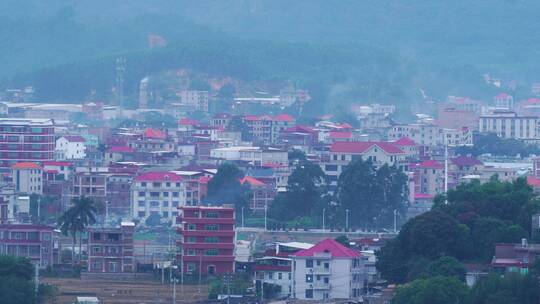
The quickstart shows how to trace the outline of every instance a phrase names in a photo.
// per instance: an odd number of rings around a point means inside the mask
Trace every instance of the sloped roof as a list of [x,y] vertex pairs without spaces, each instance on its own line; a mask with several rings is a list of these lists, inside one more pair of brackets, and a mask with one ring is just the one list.
[[137,181],[171,181],[173,182],[182,181],[182,177],[179,176],[173,173],[165,171],[166,172],[147,172],[137,176],[135,179]]
[[535,176],[527,176],[527,181],[528,185],[532,186],[533,187],[540,187],[540,178],[539,178]]
[[312,133],[316,132],[312,127],[300,125],[295,125],[297,126],[290,127],[284,130],[283,132],[292,133]]
[[416,166],[422,168],[427,168],[442,169],[443,167],[443,165],[437,161],[435,160],[426,160],[422,162],[417,164]]
[[329,137],[333,139],[348,139],[352,138],[352,132],[338,131],[332,131],[329,133]]
[[473,157],[469,156],[459,156],[451,159],[451,162],[459,166],[465,166],[482,165],[483,163],[479,160]]
[[60,161],[47,161],[42,163],[44,164],[42,165],[47,166],[72,166],[73,164],[72,162]]
[[20,162],[12,166],[12,169],[41,169],[41,168],[37,163],[31,162]]
[[194,126],[199,125],[199,121],[193,119],[187,118],[183,118],[178,121],[179,125],[188,126]]
[[253,177],[249,176],[246,176],[240,180],[240,183],[243,184],[247,182],[248,183],[251,185],[256,186],[264,186],[265,184],[265,183]]
[[147,128],[144,133],[143,136],[147,138],[160,139],[166,139],[166,135],[163,131],[150,128]]
[[495,98],[496,99],[507,99],[512,97],[508,94],[503,92],[503,93],[498,94]]
[[404,154],[404,152],[398,147],[392,143],[388,142],[336,142],[331,145],[330,150],[331,152],[342,153],[363,153],[367,151],[374,146],[378,147],[388,154]]
[[289,122],[294,121],[294,119],[291,115],[287,114],[280,114],[276,116],[275,115],[274,120],[279,121],[285,121]]
[[330,238],[328,238],[316,244],[312,247],[308,249],[301,250],[296,253],[295,256],[304,257],[311,257],[318,253],[330,253],[333,258],[352,258],[361,257],[360,253],[343,245],[335,240]]
[[396,145],[403,146],[416,146],[417,144],[411,139],[407,137],[403,137],[397,140],[398,141],[392,142]]
[[117,153],[132,153],[136,150],[128,146],[113,146],[108,149],[108,152]]

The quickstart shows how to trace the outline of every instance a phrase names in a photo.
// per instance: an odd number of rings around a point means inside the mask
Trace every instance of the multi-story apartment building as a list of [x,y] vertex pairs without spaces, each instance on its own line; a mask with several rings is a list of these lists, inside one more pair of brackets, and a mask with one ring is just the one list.
[[244,121],[249,128],[249,132],[255,142],[266,144],[271,144],[279,142],[279,137],[282,132],[288,128],[294,126],[295,122],[294,118],[292,116],[285,114],[281,114],[274,117],[266,115],[262,116],[251,115],[247,115],[244,117]]
[[414,185],[414,194],[427,194],[433,196],[440,194],[444,192],[444,165],[434,160],[427,160],[420,163],[409,166],[413,173]]
[[43,194],[43,179],[42,181],[43,172],[42,168],[38,164],[31,162],[21,162],[12,166],[12,177],[14,186],[17,193],[33,194]]
[[181,103],[185,106],[192,107],[192,110],[196,110],[206,112],[208,112],[209,108],[209,92],[207,91],[188,90],[184,90],[180,92],[180,97]]
[[497,110],[492,113],[493,114],[480,116],[479,121],[479,133],[494,133],[503,138],[534,140],[538,138],[538,117],[534,116],[518,116],[515,112],[504,110]]
[[332,239],[325,239],[312,247],[298,252],[292,256],[293,262],[293,297],[297,299],[306,300],[322,300],[338,298],[345,299],[350,299],[359,298],[363,293],[364,285],[368,278],[368,273],[365,266],[365,260],[359,252],[347,247]]
[[262,148],[255,146],[232,146],[234,147],[217,148],[210,150],[210,156],[215,159],[229,161],[243,161],[251,163],[255,166],[261,166],[270,164],[288,166],[288,155],[287,151],[275,148]]
[[295,242],[290,242],[288,243],[276,243],[275,248],[265,251],[262,257],[255,260],[255,265],[253,266],[255,283],[259,291],[262,286],[280,286],[280,291],[275,297],[279,298],[292,296],[292,288],[293,284],[292,275],[292,255],[301,250],[311,248],[314,244]]
[[260,213],[264,212],[265,208],[269,208],[273,200],[276,195],[276,189],[275,184],[267,184],[262,181],[250,176],[246,176],[240,181],[242,185],[249,184],[252,192],[252,196],[249,208],[254,212]]
[[404,137],[406,137],[412,140],[419,145],[434,147],[444,145],[446,144],[455,146],[472,145],[472,130],[465,127],[460,129],[452,129],[442,128],[433,124],[398,124],[400,125],[395,125],[389,129],[387,136],[389,140],[394,141]]
[[61,137],[56,140],[56,147],[55,152],[58,160],[79,159],[84,159],[86,155],[86,140],[84,137],[77,135],[67,135]]
[[178,207],[185,205],[186,199],[186,189],[182,177],[172,172],[164,171],[166,172],[149,172],[143,173],[135,177],[134,182],[131,187],[131,208],[133,218],[138,220],[145,221],[147,217],[154,213],[174,223],[178,213]]
[[54,160],[55,142],[54,121],[51,119],[33,119],[11,118],[0,118],[0,168],[8,168],[18,162],[39,162]]
[[122,222],[120,226],[114,227],[88,227],[88,272],[93,273],[135,273],[134,248],[133,236],[135,224],[131,222]]
[[233,208],[223,207],[191,206],[184,206],[180,208],[180,213],[177,220],[179,224],[178,231],[179,235],[178,244],[180,253],[177,258],[180,262],[182,271],[186,273],[217,274],[234,273],[235,217]]
[[514,100],[512,96],[506,93],[501,93],[494,97],[494,99],[495,107],[499,109],[513,110],[514,108]]
[[68,196],[71,198],[82,197],[87,197],[93,200],[98,204],[105,206],[107,190],[107,176],[102,172],[90,170],[86,172],[77,172],[72,175],[70,188],[70,192]]
[[133,175],[129,174],[111,174],[106,176],[106,203],[107,213],[112,214],[130,216],[131,214],[131,187],[133,179]]
[[0,254],[15,255],[15,256],[26,257],[43,269],[54,264],[54,256],[55,242],[57,242],[57,236],[54,231],[54,227],[41,225],[21,224],[0,224]]
[[326,174],[331,185],[336,185],[338,177],[349,163],[358,159],[369,160],[377,167],[387,164],[391,166],[394,165],[404,171],[408,170],[408,166],[405,160],[407,154],[397,146],[390,142],[336,142],[331,145],[328,160],[321,162],[322,169]]

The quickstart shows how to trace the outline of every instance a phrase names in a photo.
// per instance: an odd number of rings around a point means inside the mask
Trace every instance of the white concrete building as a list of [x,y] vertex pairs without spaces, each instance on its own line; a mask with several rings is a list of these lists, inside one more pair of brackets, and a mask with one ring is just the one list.
[[158,213],[163,221],[171,221],[175,224],[179,206],[185,206],[186,198],[185,184],[180,176],[172,172],[147,172],[135,177],[131,190],[131,197],[132,213],[133,219],[137,219],[143,222],[152,214]]
[[367,258],[363,261],[361,253],[346,247],[333,239],[325,239],[308,249],[302,250],[291,256],[293,260],[293,298],[305,300],[348,299],[360,298],[365,282],[367,282],[369,274],[365,266]]
[[533,140],[538,138],[538,117],[534,116],[518,116],[514,111],[496,110],[491,113],[492,114],[480,116],[479,121],[479,133],[494,133],[503,138],[512,139],[516,139]]
[[220,148],[212,149],[210,152],[210,158],[221,159],[227,161],[237,161],[235,160],[250,162],[256,166],[268,165],[270,164],[275,165],[288,166],[288,153],[284,150],[273,148],[261,149],[260,147],[252,146],[234,146],[232,147]]
[[31,162],[21,162],[12,166],[12,174],[13,182],[15,189],[15,193],[33,194],[33,193],[41,195],[43,193],[42,168],[38,164]]
[[56,145],[55,152],[57,160],[78,159],[84,159],[86,156],[86,146],[85,144],[86,140],[82,136],[74,135],[67,135],[61,137],[56,140]]

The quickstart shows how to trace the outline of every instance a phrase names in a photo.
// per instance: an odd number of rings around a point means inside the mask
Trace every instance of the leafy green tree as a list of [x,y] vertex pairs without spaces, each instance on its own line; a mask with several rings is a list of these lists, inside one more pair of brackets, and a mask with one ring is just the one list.
[[537,304],[540,300],[540,290],[537,277],[532,274],[522,275],[518,273],[508,273],[503,276],[495,273],[491,273],[486,277],[481,278],[472,288],[469,295],[466,303],[475,304],[504,304],[509,303],[532,304]]
[[85,197],[79,197],[72,200],[72,206],[62,214],[58,221],[61,230],[64,235],[72,234],[72,265],[74,265],[75,250],[76,238],[78,232],[79,234],[79,254],[82,254],[82,234],[87,226],[96,223],[96,214],[98,209],[95,203],[92,199]]
[[443,256],[430,263],[424,273],[425,277],[434,277],[439,276],[450,277],[454,277],[458,279],[463,282],[465,282],[466,270],[462,263],[453,257],[449,256]]
[[0,255],[0,304],[35,304],[35,297],[34,286],[32,282],[34,272],[34,268],[29,259],[14,256]]
[[208,196],[206,200],[208,203],[221,205],[222,204],[234,204],[239,211],[242,207],[247,207],[251,196],[251,191],[248,184],[243,185],[239,182],[244,176],[244,174],[235,164],[227,162],[219,166],[217,173],[209,182],[208,187]]
[[360,159],[355,161],[348,166],[340,176],[338,181],[337,198],[340,208],[344,210],[349,208],[350,214],[351,224],[358,226],[392,225],[394,210],[401,211],[404,207],[404,202],[406,201],[407,191],[406,185],[407,177],[398,168],[385,165],[378,169],[369,161],[364,161]]
[[152,213],[146,218],[145,223],[148,226],[159,226],[161,223],[161,217],[159,213]]
[[434,277],[432,278],[416,280],[408,284],[398,288],[392,302],[394,304],[431,304],[435,303],[440,304],[448,304],[463,303],[466,299],[468,292],[467,286],[456,278],[454,277]]
[[350,247],[350,242],[349,238],[345,235],[341,235],[337,237],[336,236],[335,240],[343,245],[347,247]]
[[270,207],[269,213],[271,217],[277,220],[287,221],[299,217],[312,215],[314,209],[323,194],[323,189],[325,174],[319,166],[308,161],[305,161],[298,164],[288,179],[287,190],[286,192],[277,196]]

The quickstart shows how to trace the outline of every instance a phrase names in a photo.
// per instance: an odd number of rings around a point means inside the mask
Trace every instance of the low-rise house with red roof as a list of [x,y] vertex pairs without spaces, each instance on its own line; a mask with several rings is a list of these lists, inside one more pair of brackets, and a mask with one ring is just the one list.
[[269,208],[276,194],[276,190],[275,186],[271,184],[267,184],[262,181],[250,176],[246,176],[240,180],[241,185],[248,184],[252,192],[252,196],[249,208],[254,212],[260,213],[264,213],[265,209]]
[[36,163],[32,162],[21,162],[16,164],[11,167],[12,178],[16,193],[31,194],[37,194],[41,195],[43,192],[43,168]]
[[167,135],[166,131],[159,130],[157,129],[147,128],[142,135],[142,138],[138,137],[133,140],[128,141],[128,146],[140,152],[174,152],[176,149],[174,142]]
[[339,175],[343,172],[344,168],[357,159],[361,159],[365,161],[369,160],[377,167],[387,164],[391,166],[395,166],[404,171],[408,171],[408,165],[405,160],[407,154],[393,143],[389,142],[335,142],[330,146],[329,159],[321,163],[322,168],[329,179],[331,185],[336,185]]
[[131,189],[132,218],[143,222],[152,214],[156,214],[160,216],[163,221],[171,221],[174,223],[178,213],[178,207],[185,205],[186,197],[185,184],[182,177],[173,172],[163,171],[155,171],[142,173],[135,177]]
[[449,164],[448,171],[448,182],[449,188],[453,188],[461,183],[461,179],[465,176],[472,175],[482,175],[484,165],[483,162],[474,157],[466,155],[462,155],[454,158],[449,159],[448,164]]
[[46,161],[48,162],[43,162],[43,168],[44,172],[54,172],[56,176],[63,179],[64,180],[68,180],[73,172],[74,172],[74,166],[73,162],[61,161]]
[[309,248],[299,251],[292,256],[293,262],[293,298],[304,300],[350,299],[356,299],[361,297],[368,280],[365,265],[365,261],[359,252],[343,245],[333,239],[326,239]]
[[495,253],[490,266],[497,272],[503,274],[507,272],[515,272],[523,274],[527,274],[538,257],[540,257],[540,244],[529,244],[527,239],[522,239],[522,242],[517,244],[505,243],[495,244]]
[[66,135],[61,137],[56,140],[55,157],[58,160],[83,159],[86,157],[86,139],[79,135]]
[[401,150],[407,154],[406,158],[409,160],[418,160],[420,155],[419,146],[419,145],[415,143],[412,139],[405,137],[403,137],[393,142],[395,144],[394,145],[398,146]]
[[280,139],[280,143],[290,148],[293,148],[298,150],[307,151],[311,150],[311,147],[318,143],[319,136],[318,131],[311,127],[306,126],[297,125],[286,129],[281,132]]

